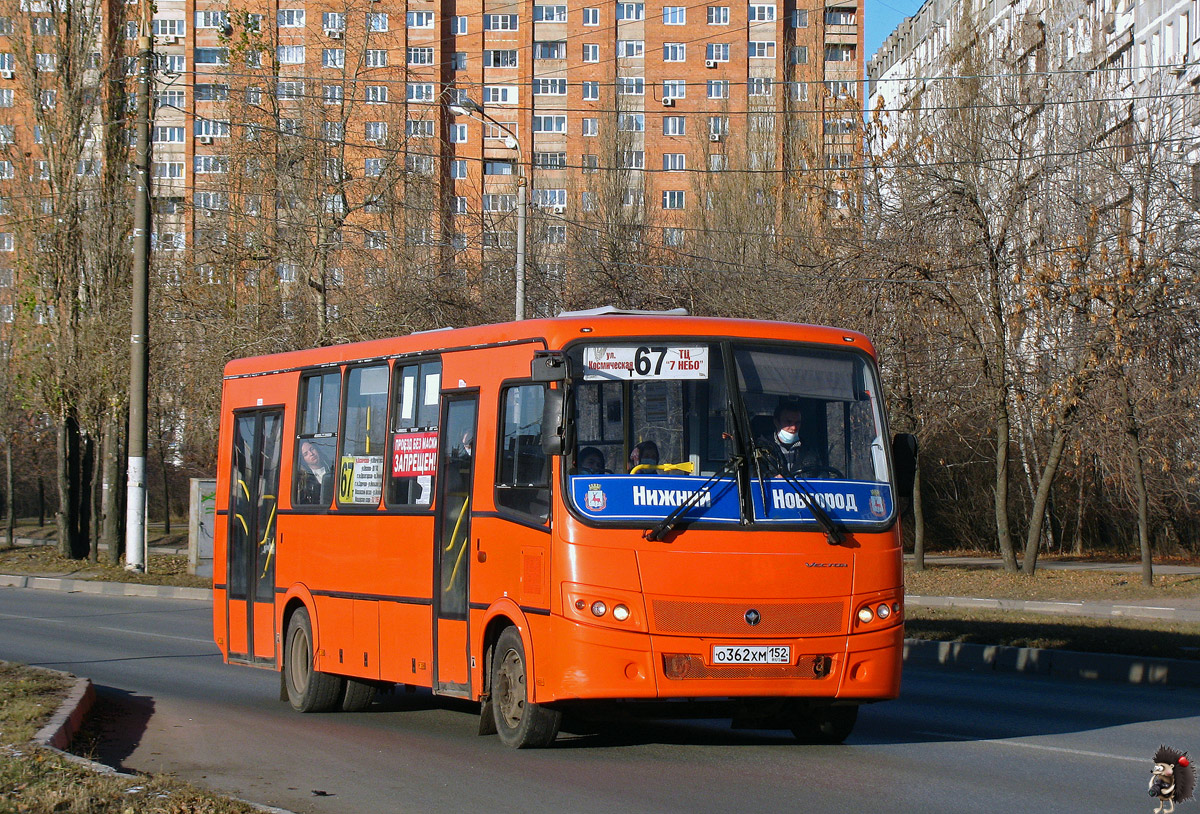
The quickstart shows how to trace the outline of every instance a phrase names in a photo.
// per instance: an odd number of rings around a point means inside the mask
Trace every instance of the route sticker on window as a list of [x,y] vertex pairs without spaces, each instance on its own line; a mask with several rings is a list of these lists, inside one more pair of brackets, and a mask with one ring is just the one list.
[[338,498],[340,503],[369,504],[378,504],[382,494],[384,456],[343,456],[340,461]]
[[614,346],[590,346],[583,348],[584,380],[681,380],[686,379],[703,380],[708,378],[709,364],[709,348],[705,345],[686,345],[649,344],[637,346],[626,345]]

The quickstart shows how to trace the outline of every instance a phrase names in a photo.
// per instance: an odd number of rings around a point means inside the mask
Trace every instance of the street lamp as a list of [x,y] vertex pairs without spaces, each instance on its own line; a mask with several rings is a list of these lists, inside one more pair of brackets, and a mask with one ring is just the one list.
[[526,245],[527,185],[523,170],[523,154],[520,142],[516,135],[508,126],[492,117],[478,103],[463,94],[454,102],[448,105],[450,112],[459,116],[465,116],[484,123],[490,123],[500,128],[506,135],[504,142],[505,147],[516,150],[518,161],[517,196],[517,221],[515,279],[515,319],[519,321],[525,319],[525,267]]

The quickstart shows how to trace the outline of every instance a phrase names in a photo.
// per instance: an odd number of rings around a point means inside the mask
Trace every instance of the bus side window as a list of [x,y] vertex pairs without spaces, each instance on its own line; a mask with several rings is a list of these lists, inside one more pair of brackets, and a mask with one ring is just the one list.
[[441,367],[439,359],[410,364],[396,363],[393,377],[391,419],[389,436],[390,456],[388,475],[387,503],[391,506],[429,506],[432,502],[438,450],[438,428]]
[[341,372],[336,371],[304,376],[301,381],[299,420],[295,446],[295,460],[293,468],[292,503],[295,507],[328,508],[332,502],[336,473],[335,461],[340,401]]
[[348,371],[346,384],[345,417],[342,439],[342,452],[337,469],[337,499],[339,504],[377,507],[381,500],[385,462],[388,458],[385,447],[387,414],[388,368],[386,364],[352,368]]
[[550,516],[550,459],[542,450],[540,441],[545,385],[531,384],[506,387],[501,394],[501,434],[495,499],[497,507],[533,517],[544,523]]

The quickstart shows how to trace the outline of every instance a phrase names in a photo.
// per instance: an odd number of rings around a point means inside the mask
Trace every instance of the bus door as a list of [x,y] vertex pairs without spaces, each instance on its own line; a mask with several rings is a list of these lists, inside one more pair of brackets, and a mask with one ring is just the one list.
[[230,519],[227,559],[227,622],[230,659],[242,661],[275,661],[275,615],[274,610],[276,526],[282,439],[282,409],[242,412],[235,414],[233,461],[228,515]]
[[437,482],[434,587],[434,688],[436,692],[464,697],[470,696],[467,631],[472,489],[474,465],[477,395],[449,396],[444,400],[439,451]]

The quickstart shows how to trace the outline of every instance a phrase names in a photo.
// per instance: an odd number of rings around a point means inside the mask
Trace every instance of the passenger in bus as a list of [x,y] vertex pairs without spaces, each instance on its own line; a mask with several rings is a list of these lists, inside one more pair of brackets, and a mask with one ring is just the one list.
[[588,446],[581,449],[577,456],[577,474],[586,475],[606,474],[605,459],[603,453],[597,448],[592,446]]
[[797,400],[784,397],[779,400],[773,414],[774,432],[770,439],[760,438],[756,440],[757,446],[768,454],[769,459],[778,473],[793,475],[806,470],[824,468],[825,464],[815,446],[805,444],[801,437],[802,412],[801,403]]
[[[630,472],[639,466],[650,467],[657,467],[659,460],[659,452],[656,442],[649,440],[638,443],[630,455]],[[637,474],[657,474],[657,468],[644,468],[639,470]]]
[[297,490],[296,503],[300,505],[313,505],[328,506],[332,500],[333,484],[333,474],[331,469],[323,459],[320,449],[312,441],[302,440],[300,446],[300,463]]

